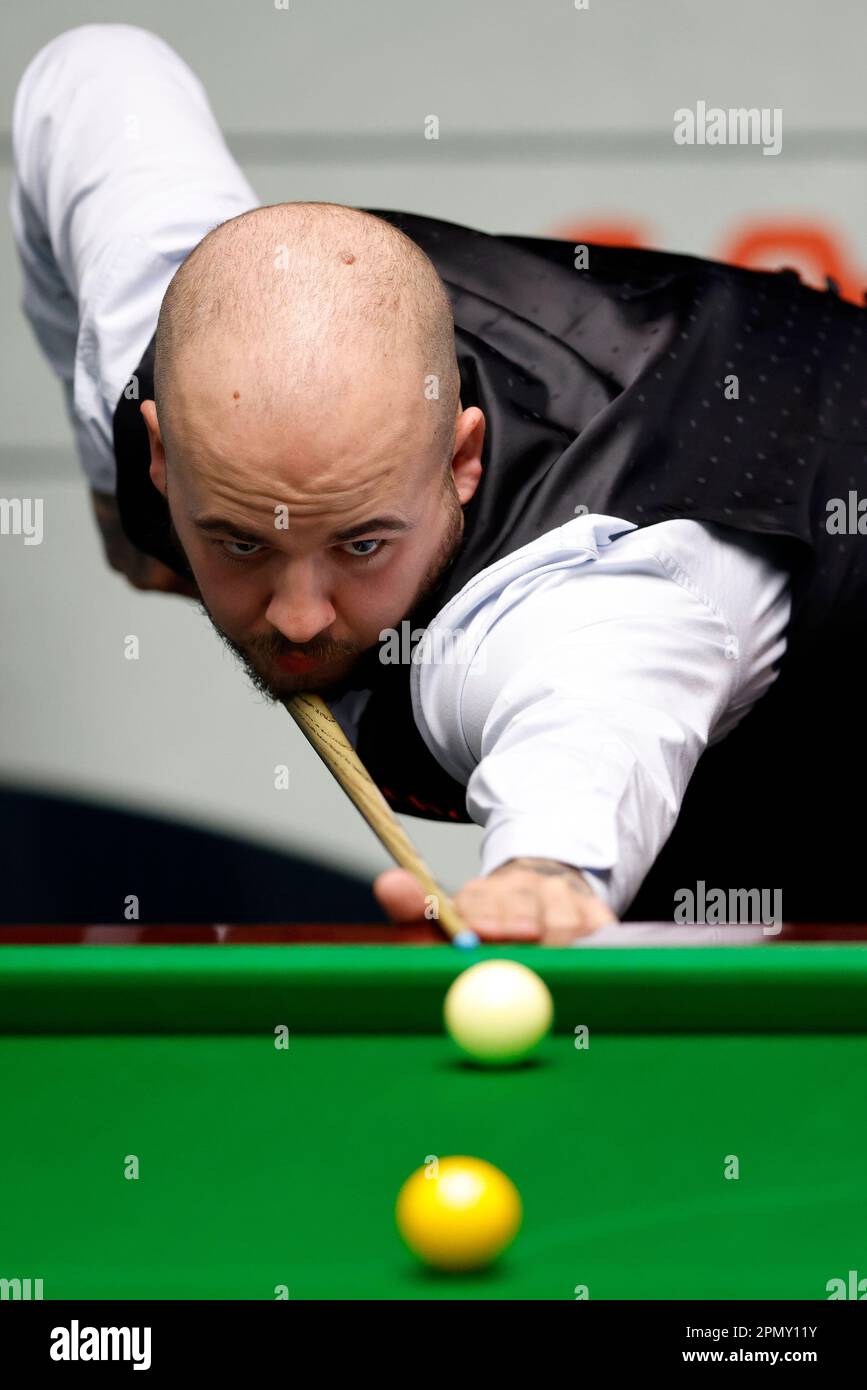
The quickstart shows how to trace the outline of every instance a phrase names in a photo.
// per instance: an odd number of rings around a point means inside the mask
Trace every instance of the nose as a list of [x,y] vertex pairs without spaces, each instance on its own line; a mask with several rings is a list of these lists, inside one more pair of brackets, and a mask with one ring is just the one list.
[[322,577],[313,560],[289,560],[281,571],[266,611],[266,618],[286,639],[300,645],[312,640],[335,621],[336,612],[330,600]]

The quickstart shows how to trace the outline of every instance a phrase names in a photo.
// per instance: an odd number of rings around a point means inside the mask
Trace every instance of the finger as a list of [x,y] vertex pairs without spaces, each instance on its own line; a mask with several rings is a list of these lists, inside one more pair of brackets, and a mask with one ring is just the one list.
[[529,888],[501,887],[489,883],[485,894],[479,894],[471,910],[464,909],[460,912],[469,928],[487,941],[539,941],[543,926],[542,903],[536,893]]
[[467,925],[483,939],[493,941],[534,941],[539,939],[541,932],[541,919],[534,911],[531,901],[522,900],[522,911],[512,910],[509,905],[510,899],[515,891],[514,878],[502,880],[490,875],[470,880],[458,894],[456,905]]
[[200,599],[200,594],[196,584],[179,576],[176,576],[174,585],[165,591],[194,599]]
[[546,881],[542,894],[543,899],[541,940],[543,944],[553,946],[567,945],[586,931],[587,906],[591,896],[577,893],[574,886],[568,879],[553,878]]
[[145,569],[141,577],[141,587],[154,591],[170,593],[194,593],[188,581],[167,566],[157,561],[152,561]]
[[543,944],[553,946],[563,946],[590,934],[607,922],[616,921],[616,917],[604,902],[591,893],[576,893],[567,881],[551,880],[547,888],[544,915]]
[[401,869],[391,869],[383,872],[372,883],[374,895],[389,919],[397,923],[413,923],[425,920],[426,897],[423,890],[415,878],[409,871]]
[[524,890],[519,907],[509,907],[512,890],[488,877],[470,880],[457,895],[455,905],[467,926],[486,941],[534,941],[539,939],[541,932],[541,919],[536,910],[533,895]]
[[468,919],[463,915],[470,930],[474,931],[482,940],[493,942],[537,942],[541,940],[541,923],[522,924],[518,923],[507,923],[501,918]]
[[156,592],[179,595],[194,598],[199,598],[198,589],[194,584],[157,561],[152,564],[124,570],[129,583],[136,590],[142,592]]
[[533,881],[529,875],[525,886],[519,881],[499,889],[499,900],[501,904],[500,917],[507,939],[535,939],[540,938],[544,927],[544,882]]
[[555,947],[562,946],[567,946],[578,940],[595,932],[603,924],[585,918],[578,921],[573,920],[567,923],[556,919],[546,922],[543,931],[541,940],[543,945]]

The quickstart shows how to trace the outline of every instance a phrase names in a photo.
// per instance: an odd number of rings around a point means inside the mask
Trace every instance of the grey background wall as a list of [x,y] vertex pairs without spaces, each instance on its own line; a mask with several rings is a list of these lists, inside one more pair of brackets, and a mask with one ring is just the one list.
[[[66,28],[93,21],[143,24],[172,43],[203,80],[220,123],[262,202],[315,199],[421,211],[495,230],[548,234],[618,226],[643,242],[713,256],[748,255],[754,263],[795,264],[814,282],[831,270],[848,290],[867,283],[867,137],[863,68],[867,17],[860,0],[656,0],[594,0],[582,11],[570,0],[404,0],[290,0],[286,10],[242,0],[156,0],[149,5],[42,0],[39,6],[2,4],[0,186],[5,205],[11,178],[10,119],[14,85],[40,45]],[[45,498],[46,538],[39,548],[0,536],[0,782],[137,807],[296,850],[368,875],[385,866],[387,858],[283,713],[261,704],[194,610],[181,600],[134,593],[104,567],[56,384],[18,309],[20,278],[7,220],[0,223],[0,495]],[[784,124],[782,153],[768,158],[755,148],[676,147],[672,138],[673,112],[700,100],[710,105],[780,107]],[[480,831],[412,821],[413,834],[450,889],[474,872]],[[141,637],[142,660],[125,662],[121,642],[128,632]],[[282,762],[293,769],[289,791],[273,790],[273,768]],[[423,138],[428,115],[440,119],[440,140]]]

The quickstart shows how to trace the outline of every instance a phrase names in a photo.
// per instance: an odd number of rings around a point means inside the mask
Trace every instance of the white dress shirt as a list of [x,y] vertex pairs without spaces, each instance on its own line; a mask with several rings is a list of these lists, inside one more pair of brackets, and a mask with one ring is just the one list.
[[[582,868],[616,913],[625,910],[674,825],[687,783],[704,748],[729,732],[774,680],[791,607],[787,576],[764,554],[761,541],[691,521],[672,521],[637,530],[621,519],[588,515],[555,529],[478,574],[437,617],[429,632],[461,634],[451,659],[412,666],[415,719],[434,757],[467,787],[467,812],[483,827],[482,874],[519,855],[558,859]],[[90,24],[62,33],[35,55],[17,88],[13,116],[14,179],[9,208],[24,274],[23,308],[64,389],[82,466],[92,486],[110,493],[116,487],[111,425],[117,401],[153,335],[164,290],[178,266],[210,228],[260,204],[223,140],[200,82],[162,38],[132,25]],[[366,696],[335,701],[334,712],[352,738]]]
[[487,874],[514,856],[536,856],[561,860],[582,868],[616,913],[625,911],[673,828],[688,781],[704,748],[728,734],[775,680],[791,608],[788,577],[763,552],[762,541],[711,525],[679,519],[635,530],[615,518],[586,515],[555,529],[480,573],[438,614],[431,628],[461,633],[462,645],[441,640],[432,652],[458,650],[462,660],[422,662],[412,668],[413,715],[430,750],[452,775],[467,785],[467,813],[484,828],[481,872]]
[[44,353],[62,381],[82,467],[94,489],[110,493],[116,490],[112,424],[116,404],[153,335],[163,294],[180,263],[211,228],[261,204],[226,146],[199,79],[164,40],[144,29],[122,24],[89,24],[64,32],[40,50],[25,70],[16,92],[11,123],[15,169],[9,207],[24,278],[23,307]]

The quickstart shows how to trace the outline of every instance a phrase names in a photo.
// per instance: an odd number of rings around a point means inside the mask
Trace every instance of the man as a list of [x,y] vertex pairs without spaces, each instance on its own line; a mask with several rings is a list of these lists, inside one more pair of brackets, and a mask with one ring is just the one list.
[[[863,312],[781,276],[750,274],[684,257],[589,248],[519,237],[490,237],[428,218],[307,203],[262,208],[224,146],[199,82],[159,37],[125,25],[90,25],[59,36],[30,63],[15,98],[13,219],[25,276],[25,309],[62,382],[111,562],[140,587],[195,594],[259,688],[278,701],[306,689],[325,696],[392,806],[401,811],[484,825],[481,874],[455,896],[466,920],[486,938],[567,942],[628,911],[672,917],[678,890],[697,885],[783,890],[786,915],[850,913],[854,898],[829,854],[851,863],[846,817],[828,817],[826,782],[790,743],[809,690],[814,750],[826,732],[818,700],[863,622],[867,575],[857,535],[830,542],[824,501],[864,481]],[[391,870],[374,885],[382,905],[397,921],[422,916],[422,892],[408,874]],[[835,692],[835,712],[850,718],[846,689]]]

